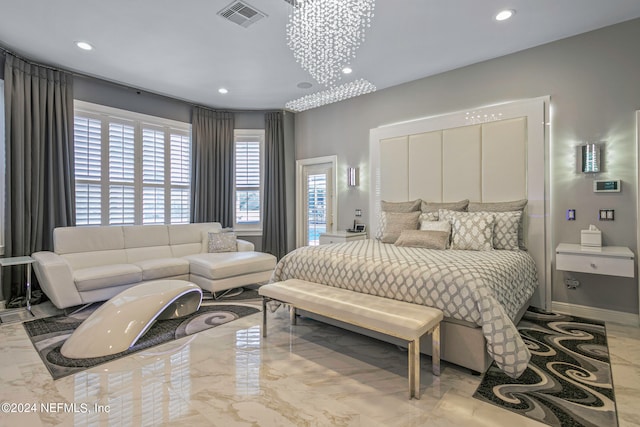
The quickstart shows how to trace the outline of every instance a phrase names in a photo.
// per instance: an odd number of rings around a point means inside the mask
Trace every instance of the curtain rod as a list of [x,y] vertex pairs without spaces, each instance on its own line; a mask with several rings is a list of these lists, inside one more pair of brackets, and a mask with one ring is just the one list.
[[255,110],[253,109],[241,110],[217,108],[195,103],[182,98],[170,96],[139,88],[135,88],[118,82],[105,79],[78,72],[67,70],[33,61],[2,46],[0,46],[0,50],[3,55],[9,54],[19,59],[34,65],[46,68],[51,70],[70,74],[75,77],[79,77],[84,78],[98,80],[102,82],[139,92],[145,92],[153,95],[171,99],[177,101],[184,103],[192,107],[196,107],[203,108],[218,112],[241,113],[261,112],[263,113],[278,112],[287,113],[286,109],[269,109],[263,110],[259,109]]

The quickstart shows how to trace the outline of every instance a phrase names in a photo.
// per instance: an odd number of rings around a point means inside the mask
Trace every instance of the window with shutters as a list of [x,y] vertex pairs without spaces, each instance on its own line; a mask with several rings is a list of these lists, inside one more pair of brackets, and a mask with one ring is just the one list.
[[235,148],[235,214],[234,227],[239,230],[253,231],[260,232],[262,228],[263,170],[264,130],[234,130]]
[[76,101],[74,129],[76,192],[76,225],[114,225],[188,223],[190,219],[190,158],[191,144],[189,124]]

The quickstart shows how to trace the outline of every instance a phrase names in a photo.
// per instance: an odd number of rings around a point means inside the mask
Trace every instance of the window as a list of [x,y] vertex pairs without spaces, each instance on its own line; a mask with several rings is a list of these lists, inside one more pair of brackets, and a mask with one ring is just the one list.
[[189,223],[190,218],[190,158],[191,144],[189,124],[173,121],[76,101],[74,128],[76,191],[76,225],[111,225]]
[[264,130],[234,130],[235,150],[235,211],[234,228],[241,230],[262,231],[262,206],[263,194],[262,190],[263,176],[263,162]]

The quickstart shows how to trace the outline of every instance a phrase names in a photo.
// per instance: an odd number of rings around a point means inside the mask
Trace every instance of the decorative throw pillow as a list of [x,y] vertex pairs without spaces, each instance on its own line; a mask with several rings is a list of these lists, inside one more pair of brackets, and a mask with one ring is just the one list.
[[209,240],[208,251],[209,253],[232,252],[237,252],[237,238],[235,232],[208,232]]
[[418,230],[418,219],[420,215],[420,211],[416,211],[414,212],[403,213],[397,212],[385,212],[386,219],[386,223],[381,240],[384,243],[395,243],[395,242],[403,230]]
[[395,202],[381,201],[381,210],[387,212],[404,212],[404,213],[417,211],[420,210],[421,202],[420,198],[415,200],[404,202]]
[[[451,222],[444,220],[446,221],[420,221],[420,230],[444,232],[447,234],[446,244],[446,248],[449,248],[450,244],[451,226]],[[423,214],[420,218],[422,218]]]
[[435,212],[422,212],[419,218],[420,223],[425,222],[436,222],[440,219],[438,217],[438,213],[437,211]]
[[378,229],[375,238],[377,239],[381,239],[384,233],[386,226],[387,222],[385,213],[388,212],[407,213],[410,212],[419,211],[420,209],[421,199],[416,199],[416,200],[404,202],[395,202],[381,201],[381,212],[378,223]]
[[493,236],[493,245],[494,249],[509,250],[519,250],[519,226],[522,213],[521,211],[516,211],[512,212],[492,212],[495,218],[495,222]]
[[403,230],[395,243],[396,246],[408,247],[412,247],[443,250],[447,248],[449,240],[449,233],[444,231],[422,230]]
[[468,210],[470,212],[506,212],[519,211],[523,212],[520,218],[518,229],[518,245],[521,250],[526,250],[525,240],[524,223],[526,215],[524,215],[524,210],[526,207],[528,202],[527,198],[519,200],[502,202],[484,202],[486,203],[473,202],[469,203]]
[[439,217],[450,221],[452,226],[452,236],[451,249],[470,250],[493,250],[493,231],[495,222],[495,218],[493,213],[476,212],[474,213],[439,210]]
[[440,209],[444,209],[454,211],[466,211],[469,203],[469,199],[467,199],[456,202],[430,202],[422,201],[421,208],[423,215],[421,218],[421,221],[439,221],[438,212]]

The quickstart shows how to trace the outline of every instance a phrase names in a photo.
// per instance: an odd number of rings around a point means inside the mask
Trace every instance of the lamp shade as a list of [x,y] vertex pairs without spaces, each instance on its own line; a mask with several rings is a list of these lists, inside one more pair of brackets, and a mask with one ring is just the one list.
[[348,169],[347,167],[347,182],[348,186],[353,187],[358,186],[359,184],[359,172],[358,168],[349,167]]
[[593,173],[600,172],[600,147],[596,144],[590,143],[582,146],[581,149],[581,155],[582,173]]

